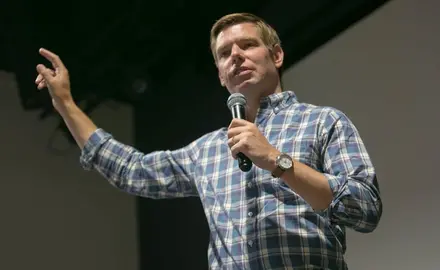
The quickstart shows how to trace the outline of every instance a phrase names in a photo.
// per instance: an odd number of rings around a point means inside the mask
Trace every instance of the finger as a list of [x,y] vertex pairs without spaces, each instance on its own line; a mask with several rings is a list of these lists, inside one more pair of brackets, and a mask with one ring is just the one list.
[[237,143],[237,141],[235,137],[231,137],[233,138],[229,138],[228,141],[228,147],[231,148]]
[[38,84],[37,88],[40,90],[46,87],[47,87],[46,81],[44,80]]
[[245,138],[252,136],[252,133],[250,132],[243,132],[228,139],[228,145],[232,150],[232,147],[240,142],[240,141],[245,140],[247,139]]
[[227,133],[228,138],[231,138],[240,134],[249,130],[248,129],[246,126],[240,126],[238,127],[234,127],[228,130]]
[[47,82],[49,82],[53,79],[54,75],[53,71],[50,69],[49,69],[42,64],[38,64],[40,65],[37,65],[37,71],[43,78]]
[[228,144],[230,148],[231,152],[231,154],[235,160],[237,158],[237,154],[240,152],[246,151],[246,145],[247,137],[251,136],[252,134],[249,132],[243,132],[245,133],[241,133],[233,137],[228,140]]
[[229,126],[229,128],[237,127],[239,126],[243,126],[248,124],[251,123],[247,121],[242,119],[237,118],[233,118]]
[[[37,85],[43,81],[44,80],[44,76],[43,78],[42,74],[38,74],[37,78],[36,78],[35,82]],[[52,75],[53,76],[57,75],[54,73],[56,72],[51,69],[48,69],[51,71]]]
[[228,139],[228,145],[230,149],[237,143],[239,142],[239,138],[236,137],[239,135],[235,136],[234,136]]
[[246,155],[245,150],[245,148],[243,142],[239,141],[231,147],[230,152],[231,150],[231,154],[234,159],[237,159],[237,156],[240,152]]
[[35,81],[35,82],[37,85],[43,80],[43,76],[40,74],[39,73]]
[[65,69],[65,67],[59,56],[48,50],[43,48],[42,47],[39,51],[39,53],[49,61],[50,61],[53,67],[57,70]]

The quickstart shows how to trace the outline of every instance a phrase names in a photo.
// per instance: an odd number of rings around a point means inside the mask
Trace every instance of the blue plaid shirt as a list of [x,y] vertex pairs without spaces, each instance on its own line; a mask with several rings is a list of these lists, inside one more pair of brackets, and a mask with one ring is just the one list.
[[345,227],[362,232],[371,232],[378,224],[382,210],[375,170],[357,130],[347,116],[334,108],[317,106],[298,102],[294,92],[286,91],[262,99],[255,123],[271,144],[281,151],[289,154],[295,159],[324,174],[328,180],[335,199],[325,211],[316,211],[300,196],[279,179],[271,177],[271,172],[255,167],[245,173],[240,170],[227,145],[227,128],[222,128],[199,138],[183,148],[172,151],[158,151],[146,154],[117,141],[100,128],[91,136],[83,149],[80,160],[85,169],[96,169],[114,186],[131,194],[155,199],[197,196],[201,199],[210,229],[209,257],[210,269],[348,269],[343,256],[346,250]]

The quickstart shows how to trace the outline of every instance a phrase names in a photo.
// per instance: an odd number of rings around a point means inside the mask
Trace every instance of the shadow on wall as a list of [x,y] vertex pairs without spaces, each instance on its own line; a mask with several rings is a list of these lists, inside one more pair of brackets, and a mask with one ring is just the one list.
[[[3,255],[0,261],[0,269],[94,269],[129,269],[136,270],[138,263],[134,198],[119,191],[112,187],[101,177],[93,172],[84,172],[79,165],[79,150],[75,147],[56,155],[48,150],[47,145],[50,137],[58,123],[55,117],[39,122],[37,112],[25,112],[20,106],[14,74],[0,72],[0,95],[1,121],[8,124],[2,128],[0,135],[3,146],[1,161],[2,167],[2,187],[0,191],[2,219],[0,237],[0,251]],[[131,111],[128,107],[121,106],[116,108],[103,106],[91,115],[101,126],[111,131],[121,140],[128,143],[132,142]],[[64,138],[57,136],[57,146],[63,148],[68,147]]]

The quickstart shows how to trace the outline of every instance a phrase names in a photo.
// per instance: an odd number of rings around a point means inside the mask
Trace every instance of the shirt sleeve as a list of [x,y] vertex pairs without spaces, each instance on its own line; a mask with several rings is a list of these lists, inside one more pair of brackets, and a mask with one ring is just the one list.
[[198,196],[194,182],[194,171],[195,151],[196,143],[194,142],[183,148],[172,151],[158,151],[147,154],[141,152],[114,139],[112,135],[101,129],[97,129],[91,136],[82,150],[80,158],[80,163],[83,168],[87,170],[95,169],[109,181],[114,186],[122,190],[131,194],[154,199],[169,198],[175,198],[193,196]]
[[368,153],[358,131],[352,122],[341,112],[335,110],[328,114],[325,124],[325,134],[323,142],[322,154],[323,160],[323,171],[329,182],[330,187],[333,193],[333,199],[328,210],[329,217],[335,223],[349,227],[357,231],[366,233],[371,232],[377,227],[382,214],[382,203],[375,169]]

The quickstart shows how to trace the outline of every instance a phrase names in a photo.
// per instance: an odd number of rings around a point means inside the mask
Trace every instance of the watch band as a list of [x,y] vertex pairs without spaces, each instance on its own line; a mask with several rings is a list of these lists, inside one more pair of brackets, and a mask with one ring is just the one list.
[[[276,164],[277,166],[272,173],[272,176],[276,178],[277,178],[281,177],[286,170],[288,170],[293,167],[293,160],[291,156],[285,153],[281,153],[277,158],[276,160]],[[287,163],[285,162],[288,161]]]
[[281,177],[284,172],[286,172],[280,167],[278,165],[272,173],[272,177],[277,178]]

